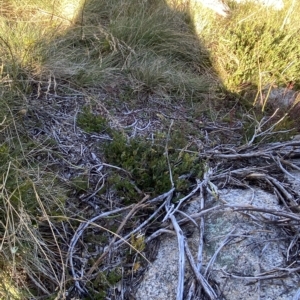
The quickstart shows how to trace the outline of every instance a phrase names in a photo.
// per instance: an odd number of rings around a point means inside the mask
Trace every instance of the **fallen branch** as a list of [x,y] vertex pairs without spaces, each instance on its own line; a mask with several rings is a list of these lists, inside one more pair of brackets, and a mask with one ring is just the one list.
[[192,255],[188,246],[187,242],[185,240],[184,246],[185,252],[190,264],[196,278],[196,279],[203,288],[205,292],[211,300],[217,300],[218,298],[216,294],[205,278],[206,277],[202,276],[194,262]]

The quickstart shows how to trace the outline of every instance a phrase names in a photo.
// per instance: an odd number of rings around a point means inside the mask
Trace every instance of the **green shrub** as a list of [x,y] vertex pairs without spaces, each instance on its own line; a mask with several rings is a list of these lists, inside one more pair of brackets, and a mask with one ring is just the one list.
[[107,121],[105,117],[98,115],[93,114],[89,109],[89,108],[85,107],[81,113],[79,113],[77,120],[77,125],[87,132],[90,133],[94,132],[95,133],[99,133],[110,132],[110,129]]
[[288,0],[285,3],[285,9],[278,11],[264,8],[252,3],[241,4],[237,5],[232,3],[232,13],[230,18],[210,20],[209,23],[199,35],[204,41],[210,51],[214,67],[216,68],[227,89],[234,92],[239,92],[246,88],[259,89],[264,88],[269,84],[277,84],[285,87],[289,81],[294,81],[296,86],[300,86],[299,76],[300,66],[300,26],[298,20],[300,9],[299,3],[293,3],[294,6],[292,11],[289,10],[293,2]]
[[131,203],[140,199],[140,193],[146,193],[154,197],[155,196],[165,192],[171,188],[170,172],[168,163],[169,158],[170,167],[176,190],[179,192],[185,192],[190,188],[191,184],[190,178],[201,177],[202,173],[202,164],[197,155],[179,150],[183,145],[184,140],[180,140],[178,134],[171,135],[170,139],[167,143],[167,136],[163,134],[152,141],[147,140],[144,138],[136,138],[128,140],[120,133],[115,133],[113,137],[113,141],[108,143],[104,148],[104,154],[106,159],[109,163],[119,167],[128,172],[113,172],[110,177],[108,182],[117,190],[119,196],[123,198],[125,202]]

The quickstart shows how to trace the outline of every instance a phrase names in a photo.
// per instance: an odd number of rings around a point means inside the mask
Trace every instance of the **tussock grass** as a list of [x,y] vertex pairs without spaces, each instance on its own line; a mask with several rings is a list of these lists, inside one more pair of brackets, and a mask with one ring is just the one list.
[[63,32],[71,24],[63,15],[62,6],[65,1],[62,1],[61,6],[55,5],[55,1],[43,1],[38,0],[34,1],[23,1],[21,6],[19,1],[1,1],[0,30],[0,43],[1,71],[0,76],[9,80],[26,80],[28,76],[36,75],[40,73],[42,64],[45,62],[45,54],[50,42],[54,39],[58,32]]
[[[20,109],[20,102],[16,100],[22,95],[7,88],[1,95],[0,156],[1,163],[0,168],[1,179],[0,186],[0,262],[1,268],[0,275],[1,279],[0,294],[0,299],[25,299],[38,296],[42,294],[51,296],[55,288],[58,288],[58,294],[64,291],[65,287],[64,278],[66,274],[64,267],[63,237],[58,235],[59,222],[51,216],[66,216],[65,205],[67,189],[59,182],[55,171],[50,169],[52,163],[47,157],[52,150],[49,146],[40,144],[28,137],[24,130],[22,122],[24,112]],[[17,110],[10,110],[13,106]]]
[[[138,0],[132,1],[114,1],[92,0],[83,2],[73,1],[79,5],[69,23],[61,10],[65,3],[58,4],[54,0],[43,6],[42,1],[25,1],[23,8],[13,1],[3,6],[6,13],[0,18],[1,28],[0,36],[2,64],[2,76],[17,79],[25,79],[29,75],[42,80],[52,75],[57,78],[70,80],[77,84],[88,86],[103,85],[113,80],[130,84],[134,80],[136,86],[160,94],[163,90],[167,95],[178,91],[178,86],[188,86],[183,90],[199,98],[208,85],[203,75],[210,64],[208,55],[192,33],[181,14],[172,10],[162,1],[147,2]],[[158,80],[152,79],[157,76],[164,79],[158,84]],[[157,68],[152,66],[160,65],[163,60],[163,66]]]
[[210,67],[209,57],[202,46],[192,33],[188,26],[177,12],[173,11],[161,1],[146,2],[137,0],[133,1],[89,1],[74,27],[66,34],[65,39],[53,44],[49,51],[49,60],[46,64],[48,70],[52,68],[53,72],[71,78],[81,85],[104,85],[116,80],[122,85],[133,85],[137,91],[150,91],[162,96],[178,92],[179,88],[183,86],[186,93],[193,94],[195,98],[200,96],[207,89],[208,81],[204,75],[206,69]]

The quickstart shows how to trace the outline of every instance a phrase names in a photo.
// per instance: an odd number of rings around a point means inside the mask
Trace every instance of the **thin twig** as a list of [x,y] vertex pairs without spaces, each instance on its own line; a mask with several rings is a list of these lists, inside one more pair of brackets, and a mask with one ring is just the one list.
[[118,247],[119,246],[132,236],[134,234],[142,229],[153,220],[158,213],[165,207],[165,203],[163,203],[156,211],[141,224],[133,230],[130,233],[123,237],[124,238],[120,240],[116,242],[115,241],[114,247]]
[[80,277],[78,277],[75,271],[73,259],[74,249],[76,244],[86,228],[92,223],[102,218],[115,214],[117,214],[123,211],[130,209],[134,205],[130,205],[130,206],[113,210],[113,211],[106,212],[99,215],[83,223],[81,223],[74,234],[73,238],[72,238],[70,243],[69,248],[67,255],[67,263],[69,260],[70,264],[70,267],[73,279],[78,290],[82,293],[86,293],[86,290],[80,286],[79,281]]
[[233,228],[226,236],[224,240],[222,241],[220,245],[217,249],[207,265],[206,269],[203,276],[206,278],[209,278],[210,276],[210,271],[217,257],[217,256],[224,246],[233,239],[232,235],[236,228]]
[[191,191],[188,195],[180,199],[179,203],[177,204],[176,208],[175,208],[167,214],[163,220],[163,223],[169,216],[170,215],[174,215],[175,212],[179,209],[183,202],[184,202],[190,198],[199,190],[202,183],[201,184],[200,180],[197,180],[197,184],[196,188]]
[[168,165],[169,173],[171,185],[172,189],[174,186],[174,184],[172,172],[169,159],[169,156],[168,151],[169,153],[168,145],[170,137],[171,129],[174,122],[174,120],[171,120],[171,123],[169,127],[167,138],[166,142],[165,151],[166,156]]
[[185,239],[182,231],[174,215],[171,215],[170,218],[176,233],[178,242],[178,249],[179,253],[178,262],[179,266],[178,267],[178,278],[177,293],[176,300],[181,300],[183,299],[184,285],[185,263],[185,254],[184,247]]
[[162,234],[166,234],[164,233],[168,234],[175,235],[175,232],[170,230],[164,229],[160,229],[156,231],[155,232],[145,239],[145,243],[147,244],[148,243],[155,238],[156,238]]
[[112,240],[106,249],[93,265],[87,273],[87,277],[89,277],[94,271],[96,269],[103,259],[108,253],[110,249],[114,243],[117,237],[127,222],[130,217],[138,210],[149,197],[149,195],[146,195],[139,203],[135,204],[123,220],[119,226]]
[[273,159],[277,164],[283,173],[297,181],[300,181],[299,179],[298,179],[290,173],[282,166],[281,161],[279,157],[272,157]]
[[194,262],[192,255],[188,246],[187,242],[185,240],[184,246],[185,252],[189,262],[191,266],[195,276],[200,285],[202,286],[205,292],[211,300],[217,300],[218,298],[216,294],[205,278],[201,274],[198,270],[198,269],[195,263]]

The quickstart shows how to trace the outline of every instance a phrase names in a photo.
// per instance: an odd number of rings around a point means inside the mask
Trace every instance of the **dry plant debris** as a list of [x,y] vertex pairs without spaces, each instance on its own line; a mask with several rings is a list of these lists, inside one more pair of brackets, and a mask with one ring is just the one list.
[[[121,167],[105,161],[99,150],[99,144],[111,140],[112,136],[106,133],[87,133],[77,126],[76,119],[83,109],[83,104],[89,96],[85,94],[60,97],[50,93],[42,99],[32,98],[29,102],[29,109],[24,119],[24,124],[33,137],[42,141],[55,139],[60,157],[53,163],[60,164],[59,173],[62,180],[85,178],[85,186],[79,188],[75,184],[67,204],[70,216],[70,224],[56,229],[65,240],[65,263],[70,273],[65,296],[68,299],[81,298],[102,299],[109,297],[116,299],[130,299],[149,261],[155,259],[158,237],[164,234],[176,234],[178,241],[179,255],[178,259],[179,279],[177,299],[182,299],[185,292],[185,255],[192,268],[195,280],[189,288],[191,294],[200,288],[203,299],[220,299],[220,290],[210,284],[209,265],[205,268],[201,264],[204,244],[203,235],[205,224],[203,216],[212,215],[220,211],[234,211],[250,215],[252,211],[260,213],[256,217],[259,222],[271,222],[284,229],[290,244],[285,251],[288,258],[286,265],[250,279],[267,280],[299,272],[300,268],[297,258],[299,245],[298,236],[300,195],[284,180],[285,176],[292,176],[289,170],[300,170],[300,166],[296,159],[300,157],[300,141],[292,141],[269,143],[261,143],[277,134],[274,130],[274,126],[265,119],[256,123],[252,136],[243,142],[243,131],[240,122],[229,126],[225,123],[219,122],[192,125],[199,133],[191,138],[198,149],[191,151],[187,147],[171,150],[196,154],[203,167],[202,176],[188,178],[192,186],[183,193],[177,191],[174,183],[172,170],[169,163],[168,176],[171,188],[154,197],[137,188],[140,198],[133,203],[125,205],[112,187],[107,186],[110,170],[125,172]],[[138,131],[146,139],[158,129],[165,130],[169,137],[178,118],[187,119],[183,110],[159,108],[157,112],[153,108],[146,107],[135,110],[133,123],[129,126],[121,125],[131,112],[125,105],[109,111],[105,109],[99,97],[95,102],[98,112],[109,120],[111,127],[134,139]],[[276,194],[282,205],[282,209],[278,211],[249,205],[231,205],[222,200],[218,192],[220,188],[241,187],[250,187],[254,185],[272,191]],[[186,240],[186,227],[189,223],[198,228],[200,235],[197,259],[193,258]],[[188,215],[182,209],[195,196],[201,196],[201,211]],[[206,207],[206,199],[208,195],[213,196],[219,204],[213,207]],[[39,111],[30,108],[36,101],[40,102]],[[40,127],[32,127],[34,117],[40,121]],[[218,251],[231,239],[234,233],[230,233]],[[166,139],[166,160],[170,154]],[[158,112],[166,116],[162,118],[157,117]],[[227,277],[237,275],[224,273]],[[103,99],[108,95],[102,94]]]

